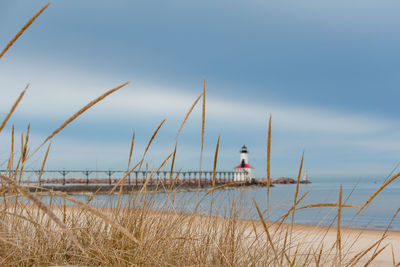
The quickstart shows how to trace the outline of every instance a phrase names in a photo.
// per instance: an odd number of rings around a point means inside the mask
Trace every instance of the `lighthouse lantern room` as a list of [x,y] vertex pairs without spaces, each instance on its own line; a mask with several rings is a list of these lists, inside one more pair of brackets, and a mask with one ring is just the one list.
[[252,178],[254,168],[250,165],[249,166],[248,157],[248,152],[247,148],[244,144],[240,151],[240,164],[235,168],[234,181],[251,182],[253,177]]

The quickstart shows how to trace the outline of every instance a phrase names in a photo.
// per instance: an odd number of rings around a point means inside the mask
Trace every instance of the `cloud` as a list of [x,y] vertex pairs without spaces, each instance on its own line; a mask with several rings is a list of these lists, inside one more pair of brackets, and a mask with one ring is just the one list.
[[[397,140],[399,133],[395,121],[382,117],[299,104],[295,105],[250,96],[220,96],[218,90],[209,85],[207,93],[206,108],[207,130],[205,160],[211,169],[217,134],[222,134],[219,168],[230,169],[237,160],[237,148],[244,142],[251,146],[251,156],[258,173],[262,176],[265,159],[265,135],[268,113],[273,115],[273,149],[275,172],[282,174],[290,172],[297,167],[298,157],[302,149],[306,148],[308,160],[316,162],[313,166],[314,171],[335,173],[339,172],[346,173],[356,172],[357,165],[345,166],[340,160],[350,161],[350,157],[369,162],[374,160],[370,153],[376,151],[375,157],[381,157],[386,153],[392,155],[400,150]],[[131,84],[110,96],[83,115],[85,122],[94,125],[88,134],[83,134],[82,122],[76,122],[55,138],[48,166],[58,167],[63,166],[81,168],[123,168],[127,159],[130,129],[127,140],[122,140],[114,135],[129,122],[135,121],[135,132],[147,127],[146,131],[153,131],[159,121],[165,117],[167,122],[152,146],[148,159],[155,165],[163,159],[171,149],[177,129],[189,108],[201,92],[201,84],[196,88],[192,85],[167,83],[163,84],[133,79]],[[91,100],[108,90],[125,81],[117,75],[101,75],[65,68],[52,70],[48,65],[31,68],[30,64],[14,64],[10,70],[0,66],[0,76],[3,88],[0,100],[0,115],[5,115],[28,80],[32,85],[12,118],[29,121],[38,121],[47,128],[32,134],[32,144],[37,143],[70,116]],[[199,150],[199,130],[193,131],[193,125],[199,126],[201,118],[200,104],[194,111],[186,125],[180,140],[178,164],[187,169],[198,168]],[[136,142],[136,156],[141,155],[148,139],[142,134]],[[9,139],[3,138],[1,142],[3,149],[0,154],[3,159],[8,156],[7,148]],[[108,124],[118,128],[112,133],[107,132]],[[374,169],[384,170],[388,164],[382,163]],[[33,165],[42,162],[39,155]],[[68,131],[71,127],[75,132],[71,135]],[[325,159],[328,163],[322,163],[320,159]],[[154,122],[151,128],[148,122]],[[93,139],[94,131],[97,136]]]
[[[248,97],[241,99],[219,96],[216,90],[210,86],[207,93],[206,113],[208,122],[219,125],[222,121],[226,128],[245,127],[265,128],[267,113],[273,114],[274,129],[313,133],[351,135],[367,134],[390,130],[397,124],[393,121],[379,117],[321,108],[317,107],[288,104]],[[123,82],[124,81],[113,76],[107,77],[100,77],[96,75],[83,75],[76,71],[67,70],[51,71],[39,68],[35,71],[24,69],[24,65],[17,65],[11,69],[19,69],[18,74],[9,69],[1,69],[3,87],[8,89],[2,91],[0,102],[2,115],[6,113],[25,83],[21,82],[21,77],[25,77],[25,81],[31,81],[31,86],[23,101],[16,111],[16,115],[25,118],[39,118],[43,120],[50,120],[66,118],[90,101],[107,90]],[[121,120],[140,117],[153,118],[165,118],[176,120],[181,120],[201,91],[201,87],[187,89],[182,84],[180,88],[173,88],[171,84],[162,85],[140,80],[132,83],[109,97],[94,107],[87,116],[91,119],[97,120],[106,115]],[[200,117],[199,107],[192,116],[196,119]]]

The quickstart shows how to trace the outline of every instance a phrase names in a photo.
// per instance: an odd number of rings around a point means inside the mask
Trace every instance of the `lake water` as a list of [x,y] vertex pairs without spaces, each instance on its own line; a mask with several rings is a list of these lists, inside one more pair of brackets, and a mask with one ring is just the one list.
[[[267,195],[267,189],[258,187],[249,187],[245,188],[230,188],[217,191],[204,197],[206,191],[192,192],[177,192],[175,198],[175,209],[188,212],[192,212],[201,198],[202,200],[198,210],[204,214],[208,214],[212,206],[212,214],[222,216],[229,214],[233,200],[238,208],[240,217],[246,219],[259,219],[253,201],[256,200],[266,219]],[[362,205],[379,187],[386,178],[362,178],[358,179],[346,178],[313,178],[311,184],[301,184],[298,199],[307,191],[311,191],[298,206],[321,203],[338,203],[340,184],[343,188],[343,204]],[[342,215],[342,227],[377,229],[385,229],[390,223],[394,214],[400,206],[400,180],[392,183],[381,192],[372,202],[361,216],[355,216],[357,208],[343,208]],[[270,220],[277,220],[286,213],[293,203],[294,193],[297,185],[276,185],[270,189]],[[304,224],[336,225],[337,207],[320,207],[298,210],[296,212],[294,222]],[[171,209],[172,196],[167,197],[166,193],[149,194],[148,198],[154,201],[154,208],[161,209]],[[118,195],[97,195],[90,204],[95,205],[115,206]],[[392,223],[389,229],[400,231],[400,214]],[[131,195],[125,194],[122,202],[126,204],[133,199]],[[82,201],[86,201],[90,197],[85,195],[75,195],[76,198]],[[289,215],[287,221],[292,220]],[[47,201],[45,196],[44,201]]]

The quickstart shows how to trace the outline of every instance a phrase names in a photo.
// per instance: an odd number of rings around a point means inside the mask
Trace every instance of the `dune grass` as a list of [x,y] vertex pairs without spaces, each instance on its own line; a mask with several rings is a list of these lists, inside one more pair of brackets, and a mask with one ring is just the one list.
[[[46,143],[92,106],[127,84],[127,82],[106,92],[93,100],[75,113],[48,136],[39,147],[29,153],[29,125],[25,134],[21,133],[21,151],[15,160],[14,128],[12,128],[11,151],[7,164],[7,171],[0,175],[2,200],[0,204],[0,266],[82,265],[87,266],[99,265],[122,266],[287,266],[367,266],[372,264],[382,252],[390,247],[391,243],[383,243],[387,235],[387,230],[372,245],[362,248],[358,235],[346,243],[344,237],[345,231],[341,227],[342,208],[359,208],[358,214],[365,209],[382,190],[400,176],[396,173],[385,183],[360,207],[343,202],[341,188],[337,203],[317,203],[297,208],[301,201],[308,195],[309,191],[299,197],[299,182],[302,170],[304,152],[301,159],[296,188],[293,199],[293,204],[278,222],[269,221],[270,189],[266,189],[267,209],[267,219],[254,199],[253,207],[259,216],[259,220],[242,220],[242,215],[247,212],[239,203],[233,200],[227,213],[217,213],[218,206],[210,200],[209,215],[219,214],[224,216],[206,216],[198,212],[198,208],[203,200],[217,191],[239,183],[237,182],[212,188],[197,202],[196,209],[191,213],[186,213],[176,208],[174,184],[178,176],[172,177],[177,147],[177,139],[173,150],[157,168],[153,169],[139,192],[132,192],[124,197],[130,198],[128,202],[121,202],[122,190],[118,192],[118,203],[115,207],[91,205],[95,192],[86,203],[64,193],[42,189],[51,199],[46,202],[42,200],[42,193],[28,191],[28,187],[39,187],[20,183],[24,167],[31,157]],[[307,231],[294,225],[295,212],[300,209],[311,209],[317,207],[337,207],[336,229],[324,228],[317,228]],[[146,185],[156,172],[170,163],[171,172],[170,177],[171,184],[160,211],[155,192],[147,192]],[[140,169],[151,144],[165,120],[164,118],[151,137],[141,159],[132,165],[135,134],[133,133],[129,153],[128,166],[119,184],[136,168]],[[205,125],[205,94],[206,90],[204,82],[203,91],[190,108],[178,130],[177,138],[196,104],[203,97],[202,113],[200,170],[202,163]],[[267,148],[267,179],[270,184],[271,134],[271,116],[268,125]],[[4,128],[26,92],[25,88],[0,124],[0,133]],[[0,58],[43,11],[49,4],[46,4],[10,42],[3,51]],[[214,186],[220,137],[218,137],[214,158],[213,181]],[[398,267],[400,263],[392,247],[392,255],[391,264]],[[41,173],[44,168],[50,148],[50,142],[41,167]],[[331,230],[335,231],[335,238],[328,239]],[[55,198],[62,200],[64,204],[56,203]],[[291,214],[291,222],[285,221]],[[75,204],[67,206],[66,202]]]

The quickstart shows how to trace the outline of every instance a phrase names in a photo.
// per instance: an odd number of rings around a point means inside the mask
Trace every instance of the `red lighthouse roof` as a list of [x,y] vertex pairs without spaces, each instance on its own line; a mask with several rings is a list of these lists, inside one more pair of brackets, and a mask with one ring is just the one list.
[[251,165],[247,164],[240,164],[236,167],[234,168],[250,168],[254,169]]

